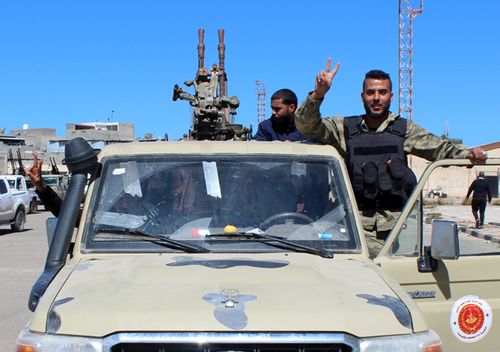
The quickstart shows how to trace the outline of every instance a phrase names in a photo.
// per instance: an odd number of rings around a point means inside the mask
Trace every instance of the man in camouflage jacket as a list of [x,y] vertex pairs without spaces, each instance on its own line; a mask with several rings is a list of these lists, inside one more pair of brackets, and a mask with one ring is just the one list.
[[[309,93],[305,100],[296,111],[296,126],[301,133],[314,141],[332,145],[336,148],[349,164],[350,151],[345,129],[345,117],[332,117],[322,118],[319,109],[325,95],[331,87],[334,78],[340,66],[338,62],[331,71],[331,59],[328,57],[326,69],[318,74],[315,81],[315,90]],[[393,98],[392,85],[389,75],[382,71],[375,70],[368,72],[363,82],[363,89],[361,96],[366,113],[358,117],[360,133],[382,134],[394,125],[402,117],[392,114],[389,110],[391,102]],[[464,145],[452,143],[436,136],[411,121],[406,121],[403,146],[405,156],[411,154],[432,161],[448,158],[467,158],[474,162],[480,162],[487,158],[486,153],[480,148],[467,149]],[[373,208],[360,210],[371,258],[378,253],[399,215],[399,211],[382,207],[373,206]],[[391,160],[388,159],[386,168],[391,169]],[[372,146],[368,145],[363,149],[368,149]],[[352,178],[352,170],[350,172]]]

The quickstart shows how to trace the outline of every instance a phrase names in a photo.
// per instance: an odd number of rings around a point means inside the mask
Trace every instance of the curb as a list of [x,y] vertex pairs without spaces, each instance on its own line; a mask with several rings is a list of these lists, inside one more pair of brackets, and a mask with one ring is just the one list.
[[488,234],[479,232],[479,231],[468,228],[462,227],[461,226],[460,231],[468,234],[474,237],[483,239],[489,241],[493,242],[498,243],[500,244],[500,238],[496,235]]

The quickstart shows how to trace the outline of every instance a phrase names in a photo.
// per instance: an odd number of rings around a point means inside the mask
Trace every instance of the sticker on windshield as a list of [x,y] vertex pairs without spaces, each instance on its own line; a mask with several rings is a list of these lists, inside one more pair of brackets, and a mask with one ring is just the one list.
[[203,168],[206,186],[207,194],[216,198],[221,198],[221,192],[218,174],[217,170],[217,166],[215,162],[207,162],[203,161]]
[[490,330],[493,318],[491,309],[488,303],[484,300],[476,296],[470,295],[459,298],[455,303],[452,309],[450,317],[450,326],[454,336],[460,341],[467,343],[473,343],[482,339]]
[[125,173],[126,172],[125,168],[115,168],[114,170],[113,168],[112,174],[115,175],[121,175]]

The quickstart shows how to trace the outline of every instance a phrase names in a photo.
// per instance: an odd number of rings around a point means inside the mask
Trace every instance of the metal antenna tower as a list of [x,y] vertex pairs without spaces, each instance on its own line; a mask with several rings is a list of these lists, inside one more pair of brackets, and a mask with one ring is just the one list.
[[399,114],[410,121],[412,118],[412,100],[413,86],[412,81],[413,67],[412,63],[413,51],[413,43],[412,45],[413,33],[412,22],[414,17],[423,12],[423,0],[420,0],[420,5],[418,10],[413,10],[410,4],[410,0],[399,0]]
[[257,79],[256,83],[257,97],[257,111],[258,123],[262,122],[266,117],[266,93],[265,84]]

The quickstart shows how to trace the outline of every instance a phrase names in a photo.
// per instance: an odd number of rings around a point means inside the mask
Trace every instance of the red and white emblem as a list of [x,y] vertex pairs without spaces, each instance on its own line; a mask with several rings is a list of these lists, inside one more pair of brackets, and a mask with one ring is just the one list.
[[487,334],[491,327],[493,317],[491,308],[486,301],[479,298],[479,297],[470,295],[459,298],[455,303],[452,309],[450,317],[450,323],[451,329],[455,337],[462,342],[469,343],[477,342]]

